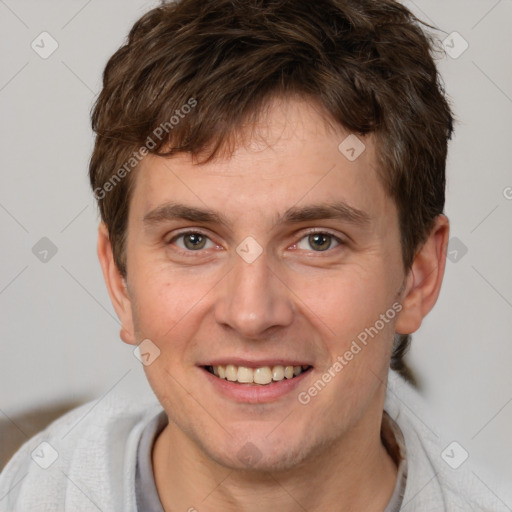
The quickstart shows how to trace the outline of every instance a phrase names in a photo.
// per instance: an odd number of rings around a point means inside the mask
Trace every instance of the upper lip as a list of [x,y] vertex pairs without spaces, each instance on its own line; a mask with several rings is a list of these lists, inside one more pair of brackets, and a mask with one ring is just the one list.
[[313,365],[306,360],[300,360],[296,358],[270,358],[254,360],[256,359],[249,360],[244,358],[230,357],[225,357],[223,358],[216,358],[204,363],[199,364],[199,366],[215,366],[232,364],[236,366],[241,366],[249,368],[257,368],[267,366],[311,366]]

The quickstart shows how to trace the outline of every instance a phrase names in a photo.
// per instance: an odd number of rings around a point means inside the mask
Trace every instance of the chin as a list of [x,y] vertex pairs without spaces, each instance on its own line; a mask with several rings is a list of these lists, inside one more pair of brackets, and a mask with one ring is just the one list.
[[218,449],[223,444],[219,443],[214,446],[205,446],[205,453],[219,464],[231,470],[257,472],[275,472],[286,471],[300,466],[306,459],[306,448],[300,440],[293,440],[289,438],[278,438],[271,440],[264,435],[258,436],[245,435],[245,437],[236,441],[232,438],[228,437],[225,441],[224,449]]

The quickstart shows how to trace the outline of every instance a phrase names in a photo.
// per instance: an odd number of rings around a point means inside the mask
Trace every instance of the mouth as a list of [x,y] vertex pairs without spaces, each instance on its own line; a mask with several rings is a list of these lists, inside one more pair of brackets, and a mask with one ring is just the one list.
[[234,383],[255,386],[268,386],[274,383],[286,380],[292,380],[310,371],[313,367],[310,365],[270,365],[257,367],[253,368],[245,366],[240,366],[233,364],[225,365],[207,365],[202,367],[211,374],[220,379]]

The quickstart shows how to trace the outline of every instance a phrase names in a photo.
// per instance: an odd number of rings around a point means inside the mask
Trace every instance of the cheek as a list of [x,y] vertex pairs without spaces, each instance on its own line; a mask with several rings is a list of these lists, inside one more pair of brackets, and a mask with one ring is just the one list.
[[158,274],[146,275],[137,282],[137,302],[133,313],[135,331],[139,340],[148,339],[158,347],[159,355],[150,365],[144,366],[146,376],[153,390],[162,403],[173,395],[173,402],[185,410],[187,403],[186,392],[183,396],[183,389],[178,383],[194,363],[191,358],[193,342],[199,323],[198,316],[205,314],[201,309],[201,300],[206,292],[195,285],[189,280],[174,275],[170,277],[163,272]]
[[308,317],[317,318],[320,322],[322,332],[328,333],[328,337],[338,337],[344,338],[355,335],[366,327],[375,323],[381,313],[385,312],[391,305],[389,301],[390,295],[388,285],[384,282],[383,278],[377,279],[374,274],[362,269],[353,266],[342,270],[337,273],[330,273],[324,277],[318,276],[314,279],[308,279],[301,283],[297,283],[296,294],[304,305]]
[[389,362],[397,313],[393,308],[394,298],[393,293],[396,283],[390,274],[385,274],[383,267],[376,262],[374,266],[350,266],[337,273],[314,280],[315,286],[302,283],[297,295],[305,298],[302,312],[321,334],[325,351],[329,356],[324,361],[325,367],[320,371],[327,372],[337,360],[340,371],[334,371],[336,384],[330,389],[337,389],[350,401],[358,399],[365,392],[361,383],[366,382],[371,387],[379,383],[378,379],[368,378],[370,369],[375,375],[385,376]]
[[143,276],[137,281],[134,294],[137,298],[134,310],[134,319],[135,329],[139,336],[150,339],[158,345],[162,345],[172,338],[174,347],[178,347],[180,343],[177,338],[178,330],[180,339],[187,339],[187,327],[194,323],[193,318],[199,313],[201,301],[205,294],[205,284],[191,278],[179,276],[172,272],[160,272]]

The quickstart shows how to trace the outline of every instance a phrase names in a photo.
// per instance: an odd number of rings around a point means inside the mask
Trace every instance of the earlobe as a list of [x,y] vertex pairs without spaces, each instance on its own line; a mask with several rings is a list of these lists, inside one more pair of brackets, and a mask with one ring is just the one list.
[[120,336],[123,341],[129,344],[136,344],[136,340],[134,334],[133,322],[130,296],[126,282],[115,263],[107,227],[104,223],[101,223],[98,229],[98,235],[97,252],[106,286],[113,306],[121,323]]
[[441,213],[436,219],[433,227],[427,240],[417,252],[406,279],[406,285],[401,299],[402,309],[395,325],[395,329],[398,334],[410,334],[418,330],[424,318],[431,310],[435,304],[439,295],[445,270],[446,254],[449,236],[449,222],[447,217]]

